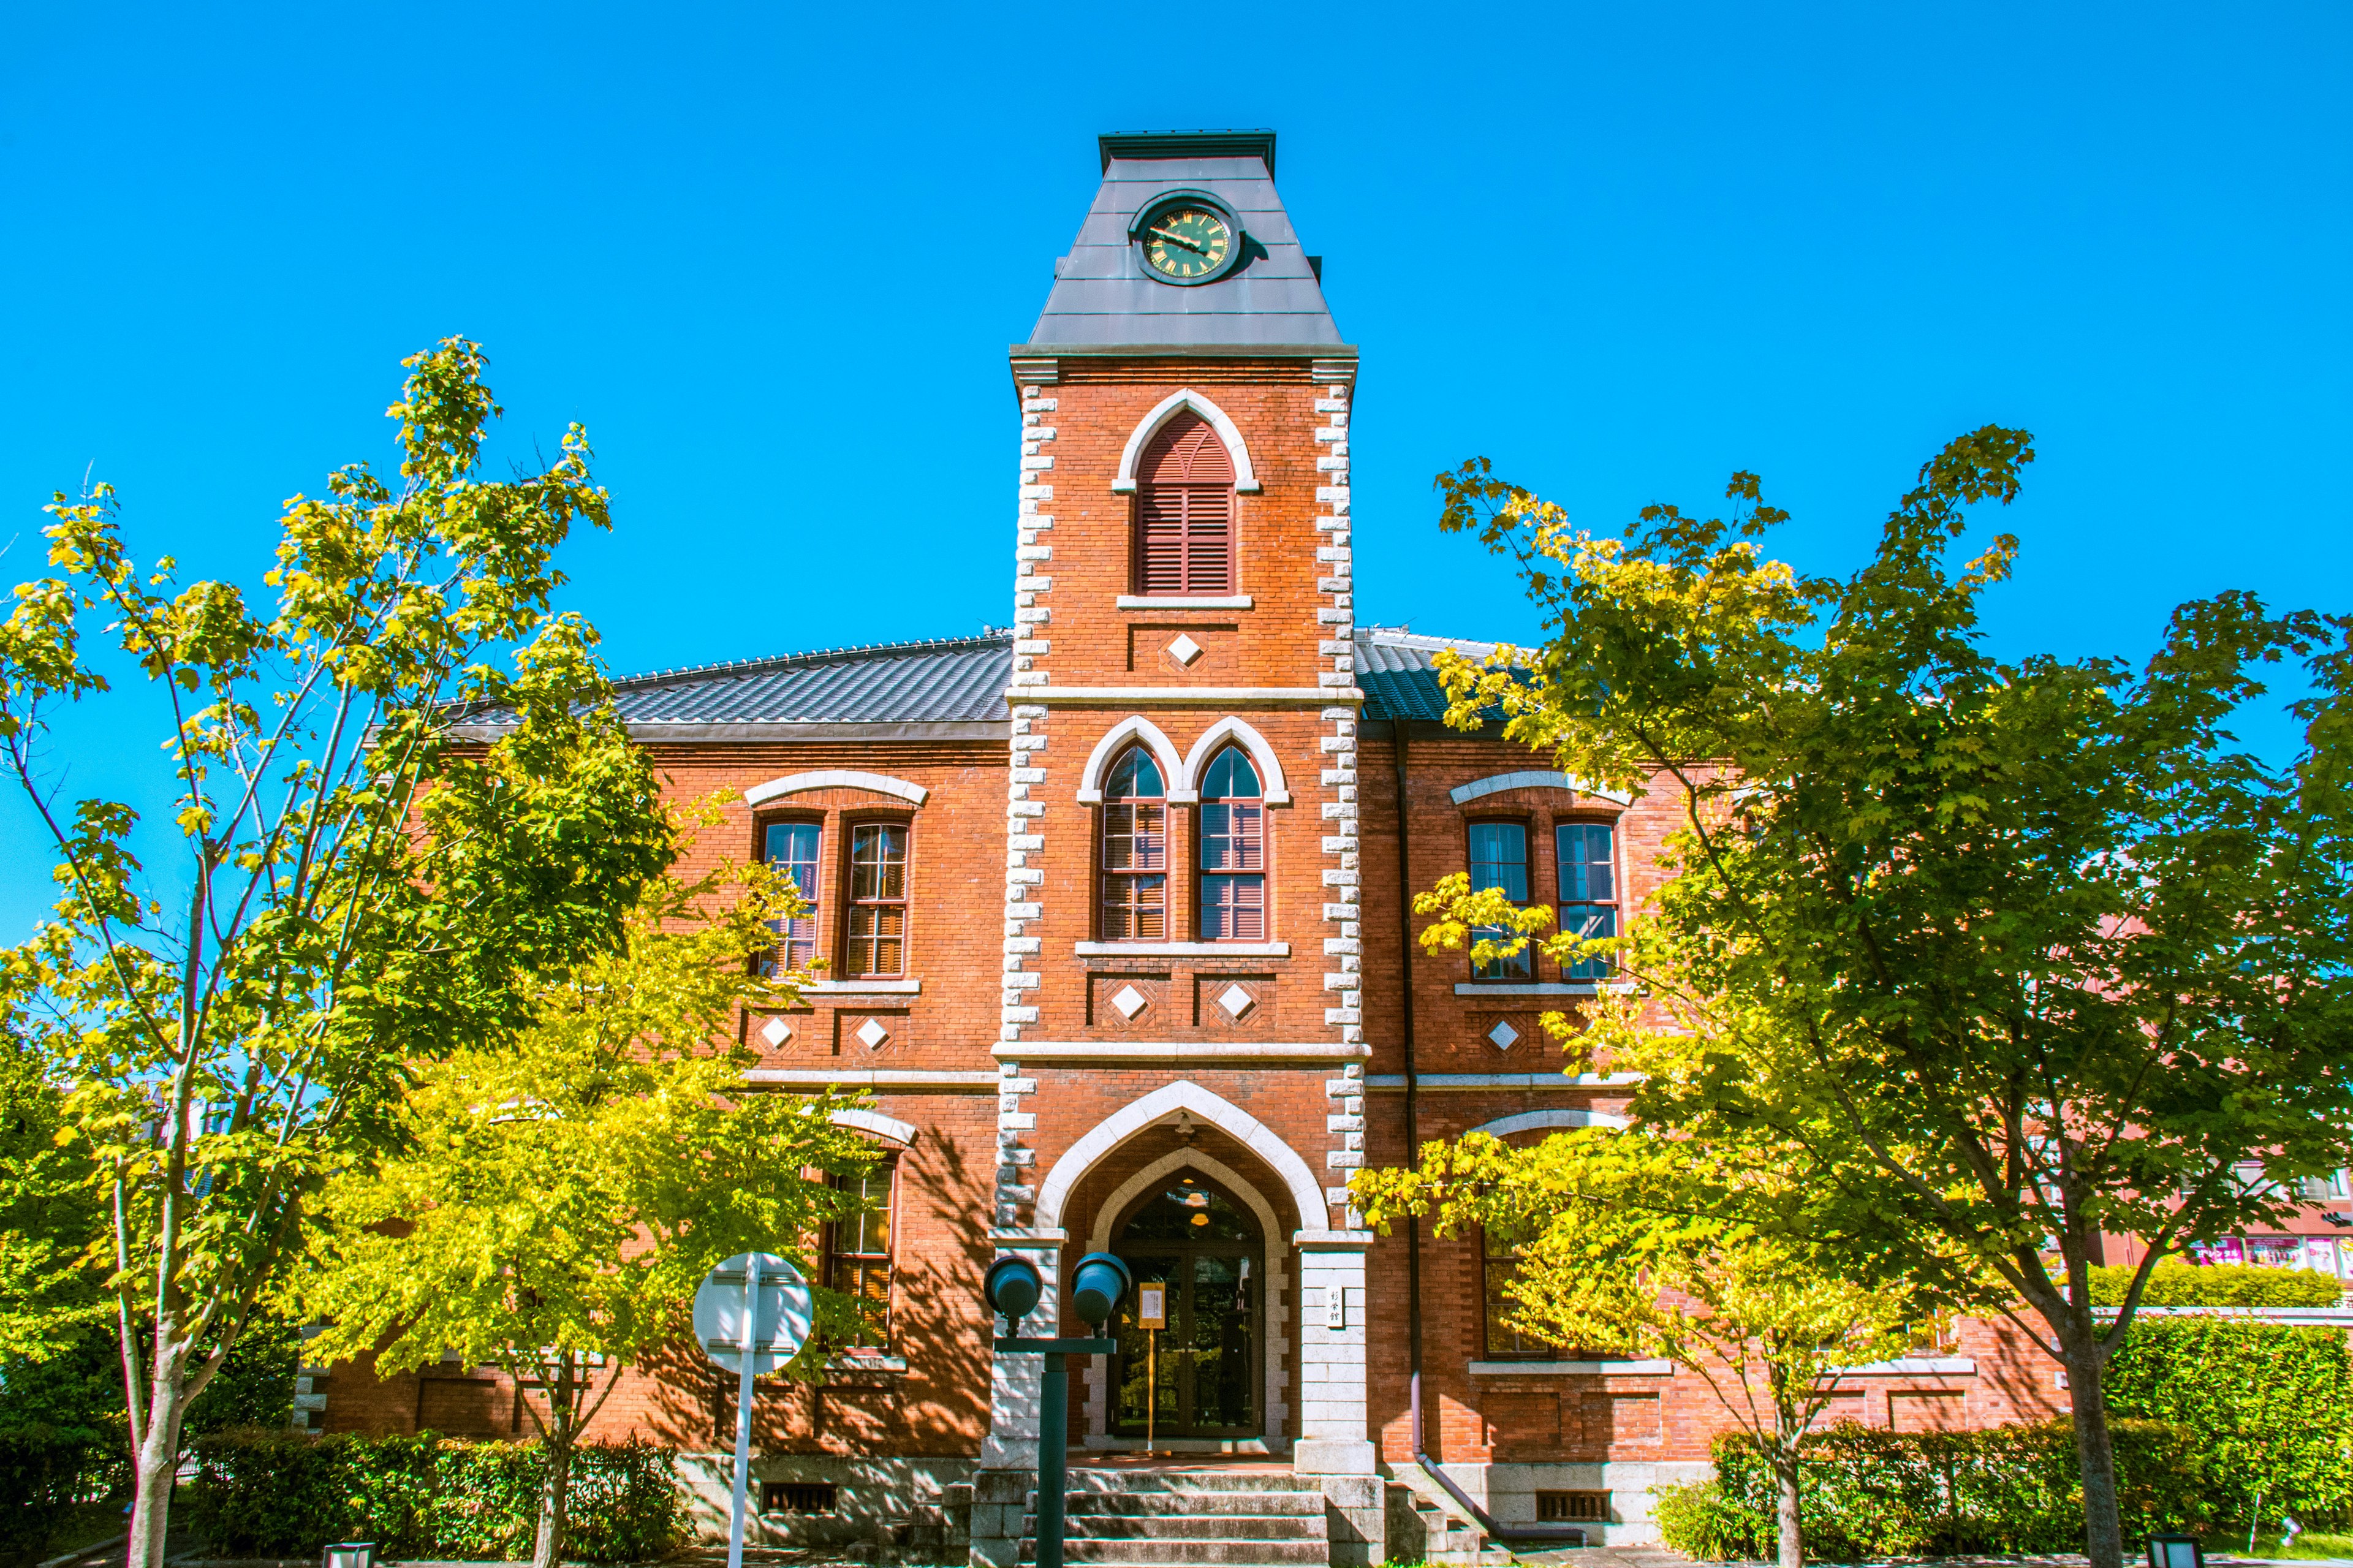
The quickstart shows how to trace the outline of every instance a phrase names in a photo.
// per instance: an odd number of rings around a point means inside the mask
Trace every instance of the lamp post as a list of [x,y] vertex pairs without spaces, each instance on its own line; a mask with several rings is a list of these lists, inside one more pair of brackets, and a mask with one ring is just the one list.
[[[1042,1296],[1043,1280],[1036,1266],[1022,1258],[998,1257],[987,1272],[985,1288],[987,1302],[1014,1332],[992,1340],[995,1351],[1042,1354],[1036,1518],[1036,1568],[1062,1568],[1067,1458],[1068,1389],[1066,1355],[1113,1353],[1117,1342],[1109,1338],[1038,1338],[1019,1336],[1017,1330]],[[1097,1330],[1109,1320],[1133,1284],[1132,1273],[1119,1258],[1107,1253],[1092,1253],[1081,1258],[1073,1274],[1071,1301],[1082,1320]]]

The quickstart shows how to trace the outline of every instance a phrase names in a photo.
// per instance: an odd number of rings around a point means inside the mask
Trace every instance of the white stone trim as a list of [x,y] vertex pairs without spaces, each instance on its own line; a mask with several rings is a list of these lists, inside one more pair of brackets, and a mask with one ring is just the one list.
[[1296,1042],[1219,1041],[1124,1041],[1025,1042],[1001,1043],[991,1048],[998,1057],[1065,1062],[1307,1060],[1360,1062],[1369,1058],[1370,1047],[1363,1043],[1335,1044],[1328,1040]]
[[830,1087],[993,1091],[999,1073],[984,1070],[843,1069],[751,1068],[743,1075],[747,1084],[782,1088],[821,1089]]
[[[1098,1210],[1091,1234],[1089,1251],[1109,1250],[1112,1226],[1120,1211],[1142,1190],[1180,1169],[1195,1169],[1225,1185],[1245,1203],[1261,1224],[1268,1278],[1264,1284],[1264,1424],[1268,1435],[1279,1436],[1286,1430],[1289,1413],[1283,1360],[1292,1337],[1282,1331],[1290,1322],[1290,1309],[1284,1304],[1290,1275],[1278,1217],[1271,1205],[1257,1188],[1219,1160],[1191,1149],[1179,1149],[1161,1157],[1115,1187]],[[1108,1357],[1090,1357],[1083,1374],[1087,1383],[1087,1435],[1108,1436]]]
[[1282,1179],[1302,1215],[1314,1215],[1324,1205],[1323,1195],[1309,1166],[1277,1134],[1246,1111],[1192,1081],[1180,1079],[1161,1087],[1106,1117],[1066,1150],[1048,1174],[1037,1195],[1034,1225],[1047,1229],[1062,1225],[1062,1206],[1082,1176],[1113,1149],[1145,1128],[1171,1119],[1180,1109],[1228,1133],[1264,1161]]
[[913,1124],[868,1110],[846,1109],[834,1111],[828,1117],[831,1124],[860,1130],[904,1148],[912,1144],[919,1131]]
[[1972,1356],[1952,1357],[1902,1357],[1881,1362],[1840,1367],[1830,1370],[1830,1375],[1840,1377],[1886,1375],[1976,1375],[1978,1364]]
[[1599,986],[1595,983],[1543,982],[1521,984],[1482,982],[1459,982],[1454,984],[1453,994],[1465,997],[1510,997],[1590,995],[1599,994]]
[[1221,596],[1201,595],[1122,595],[1115,596],[1115,607],[1124,610],[1249,610],[1254,607],[1253,596],[1246,595]]
[[903,980],[829,981],[815,980],[799,982],[793,987],[801,997],[838,997],[856,995],[881,995],[898,996],[921,994],[922,984],[920,977]]
[[1074,944],[1074,952],[1081,956],[1193,957],[1290,957],[1292,945],[1286,942],[1079,942]]
[[1093,805],[1102,803],[1104,773],[1129,743],[1140,742],[1148,747],[1162,769],[1168,801],[1175,804],[1189,803],[1196,797],[1182,789],[1183,764],[1176,747],[1162,730],[1142,715],[1131,715],[1113,725],[1097,741],[1081,773],[1076,797],[1080,804]]
[[826,788],[855,788],[892,795],[922,806],[929,793],[926,787],[896,777],[856,770],[818,770],[782,777],[747,789],[743,795],[746,805],[754,806],[787,795]]
[[1493,795],[1518,789],[1537,788],[1566,790],[1607,800],[1622,806],[1630,805],[1633,797],[1630,793],[1613,790],[1558,770],[1524,770],[1492,775],[1451,789],[1451,799],[1459,805]]
[[[1636,1073],[1547,1073],[1461,1074],[1416,1074],[1416,1087],[1421,1091],[1558,1090],[1567,1091],[1599,1088],[1631,1087],[1646,1080],[1647,1075]],[[1403,1074],[1373,1075],[1367,1081],[1372,1090],[1402,1091],[1407,1083]]]
[[1323,705],[1335,703],[1361,704],[1366,699],[1363,691],[1356,688],[1190,688],[1177,687],[1053,688],[1042,685],[1010,687],[1005,694],[1008,702],[1037,703],[1143,703],[1192,706],[1228,702],[1256,702]]
[[1573,1108],[1560,1108],[1521,1112],[1497,1119],[1469,1131],[1500,1138],[1514,1133],[1541,1129],[1598,1127],[1623,1129],[1629,1125],[1627,1119],[1606,1112]]
[[1236,474],[1235,489],[1247,494],[1261,489],[1246,447],[1233,421],[1208,398],[1188,388],[1173,393],[1149,411],[1134,429],[1123,451],[1111,488],[1114,493],[1133,493],[1136,489],[1135,468],[1146,445],[1164,425],[1180,410],[1190,409],[1211,426],[1232,460]]
[[1535,1375],[1673,1375],[1673,1363],[1663,1359],[1601,1359],[1572,1361],[1472,1361],[1468,1367],[1472,1375],[1514,1376]]
[[1236,716],[1227,715],[1217,720],[1196,742],[1184,761],[1181,785],[1186,800],[1198,800],[1202,773],[1227,743],[1239,743],[1251,758],[1259,773],[1264,804],[1269,805],[1290,805],[1289,787],[1277,756],[1263,736],[1253,727]]

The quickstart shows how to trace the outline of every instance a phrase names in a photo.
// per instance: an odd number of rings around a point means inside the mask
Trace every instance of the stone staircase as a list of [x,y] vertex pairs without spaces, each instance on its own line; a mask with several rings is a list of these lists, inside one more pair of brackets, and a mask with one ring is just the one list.
[[1418,1467],[1400,1468],[1399,1474],[1410,1477],[1409,1481],[1390,1481],[1386,1487],[1388,1556],[1391,1562],[1419,1562],[1471,1568],[1500,1568],[1515,1561],[1512,1551],[1490,1542],[1476,1523],[1443,1495]]
[[[1110,1565],[1113,1568],[1326,1568],[1332,1559],[1324,1492],[1314,1479],[1278,1472],[1071,1469],[1066,1489],[1064,1561],[1071,1565]],[[1034,1489],[1026,1497],[1017,1559],[1024,1565],[1036,1563]]]

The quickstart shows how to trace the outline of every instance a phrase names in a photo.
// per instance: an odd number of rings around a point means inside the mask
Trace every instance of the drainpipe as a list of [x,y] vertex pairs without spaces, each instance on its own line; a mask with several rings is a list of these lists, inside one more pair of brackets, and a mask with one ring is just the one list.
[[[1554,1524],[1506,1525],[1498,1522],[1460,1488],[1425,1450],[1421,1396],[1423,1337],[1419,1218],[1408,1218],[1409,1409],[1413,1461],[1466,1510],[1488,1537],[1498,1542],[1585,1545],[1587,1533],[1581,1527]],[[1408,752],[1405,718],[1395,720],[1395,795],[1398,817],[1397,837],[1398,868],[1405,1131],[1409,1161],[1418,1164],[1419,1154],[1413,968],[1416,950],[1411,912],[1412,892],[1409,844]]]

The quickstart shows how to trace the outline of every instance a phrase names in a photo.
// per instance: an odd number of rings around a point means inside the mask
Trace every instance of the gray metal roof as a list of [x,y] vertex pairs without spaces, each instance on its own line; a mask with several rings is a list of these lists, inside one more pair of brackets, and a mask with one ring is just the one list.
[[617,708],[629,724],[797,723],[877,723],[1001,721],[1008,718],[1004,694],[1010,682],[1011,634],[991,633],[977,637],[848,647],[663,672],[615,681]]
[[[1054,284],[1028,346],[1229,345],[1341,346],[1342,342],[1316,278],[1273,185],[1271,132],[1194,132],[1107,135],[1099,142],[1104,163],[1103,183],[1069,255],[1056,261]],[[1139,211],[1155,197],[1178,188],[1204,191],[1230,205],[1254,247],[1236,269],[1214,282],[1187,287],[1154,280],[1138,266],[1128,234]]]
[[[1012,672],[1011,634],[994,631],[976,637],[846,647],[653,673],[614,681],[617,707],[633,734],[649,740],[752,740],[840,735],[876,739],[979,738],[1003,735],[1009,717],[1005,696]],[[1434,654],[1444,648],[1483,658],[1493,645],[1420,636],[1390,628],[1367,628],[1356,635],[1358,682],[1366,694],[1366,720],[1440,720],[1447,704],[1434,671]],[[512,716],[495,711],[477,715],[469,729],[494,730]]]
[[1485,659],[1495,645],[1417,635],[1396,628],[1360,628],[1356,634],[1357,682],[1367,697],[1363,717],[1368,720],[1441,721],[1449,705],[1435,669],[1435,655],[1448,649],[1473,659]]

